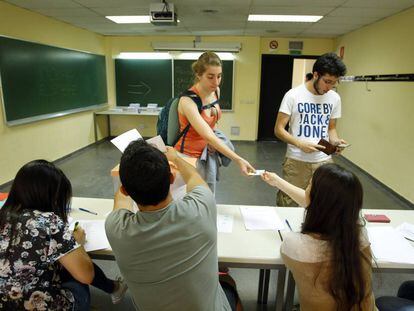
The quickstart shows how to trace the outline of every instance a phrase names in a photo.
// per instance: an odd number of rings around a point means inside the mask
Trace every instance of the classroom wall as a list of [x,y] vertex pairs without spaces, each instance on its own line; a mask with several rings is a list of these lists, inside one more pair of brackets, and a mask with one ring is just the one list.
[[[233,97],[233,111],[228,112],[224,112],[219,124],[220,129],[229,137],[236,140],[255,140],[257,136],[257,131],[260,76],[260,37],[202,37],[202,42],[242,42],[242,51],[236,54]],[[130,37],[106,37],[107,43],[111,50],[111,56],[114,58],[122,52],[152,52],[151,42],[155,41],[159,42],[170,41],[175,41],[192,42],[195,38],[191,36],[134,36]],[[142,117],[142,119],[130,118],[123,117],[118,119],[114,118],[111,124],[113,133],[121,133],[132,126],[136,126],[139,122],[141,127],[139,130],[144,136],[150,136],[155,134],[155,119]],[[112,62],[111,69],[111,77],[109,85],[110,103],[115,105],[115,90],[114,65]],[[235,136],[229,135],[231,126],[240,126],[240,136]]]
[[[414,151],[414,124],[413,120],[414,112],[414,82],[375,82],[366,84],[362,82],[342,83],[337,89],[342,99],[342,118],[337,126],[341,136],[353,145],[344,152],[344,156],[405,198],[414,203],[413,181],[414,177],[414,166],[412,162]],[[414,8],[401,13],[346,35],[337,39],[335,43],[338,52],[341,46],[345,47],[344,60],[348,68],[348,75],[366,75],[410,73],[414,73],[414,39],[412,31],[414,27]]]
[[[209,36],[200,38],[204,42],[239,42],[243,45],[240,53],[236,53],[233,98],[233,111],[224,112],[218,127],[231,139],[252,141],[257,139],[260,90],[261,60],[261,54],[277,53],[282,54],[288,54],[288,41],[297,39],[281,38],[235,37],[228,36],[220,37]],[[142,36],[120,37],[105,37],[110,55],[114,58],[122,52],[152,52],[151,42],[156,41],[176,41],[192,42],[195,38],[191,36],[186,37],[178,36]],[[145,117],[138,118],[114,117],[111,126],[112,134],[119,134],[133,127],[140,126],[139,131],[145,136],[151,136],[155,134],[156,119]],[[333,50],[334,43],[333,39],[299,39],[304,41],[303,55],[320,55]],[[109,70],[110,74],[109,83],[110,104],[115,106],[115,92],[114,63],[112,62]],[[278,40],[280,46],[275,50],[269,50],[269,40]],[[240,135],[231,135],[231,127],[240,127]]]
[[[94,142],[93,112],[84,112],[18,126],[8,127],[3,121],[3,104],[0,102],[0,114],[2,119],[0,123],[0,140],[1,144],[0,161],[0,185],[12,179],[20,167],[28,161],[38,158],[44,158],[52,161],[71,153]],[[61,47],[85,51],[100,54],[105,54],[105,43],[102,36],[69,25],[55,20],[0,1],[0,35]]]

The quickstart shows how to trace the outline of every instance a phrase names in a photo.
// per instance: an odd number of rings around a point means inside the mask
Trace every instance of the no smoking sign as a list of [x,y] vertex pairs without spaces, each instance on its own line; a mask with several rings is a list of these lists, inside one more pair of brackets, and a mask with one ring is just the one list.
[[272,49],[277,49],[278,47],[278,42],[275,40],[273,40],[269,42],[269,48]]

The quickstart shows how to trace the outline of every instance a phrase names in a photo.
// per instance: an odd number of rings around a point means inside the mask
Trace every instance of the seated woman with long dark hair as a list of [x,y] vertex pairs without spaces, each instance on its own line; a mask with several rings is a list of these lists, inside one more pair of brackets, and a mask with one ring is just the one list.
[[301,206],[307,207],[301,232],[287,232],[283,234],[284,240],[281,247],[281,253],[285,264],[292,273],[299,291],[300,306],[302,311],[313,310],[347,311],[352,310],[376,310],[371,281],[372,269],[371,265],[372,261],[371,249],[366,230],[361,222],[360,214],[363,200],[363,190],[360,182],[354,174],[335,164],[325,164],[316,170],[306,191],[287,182],[274,173],[265,172],[262,177],[264,181],[286,193]]
[[0,212],[0,310],[89,310],[90,298],[88,283],[110,294],[114,304],[119,302],[126,290],[126,285],[121,281],[114,281],[106,278],[102,270],[94,264],[82,246],[85,241],[85,233],[80,227],[72,233],[68,228],[67,215],[70,210],[70,204],[72,193],[71,184],[62,171],[51,163],[44,160],[35,160],[24,165],[18,172],[15,178],[8,197]]

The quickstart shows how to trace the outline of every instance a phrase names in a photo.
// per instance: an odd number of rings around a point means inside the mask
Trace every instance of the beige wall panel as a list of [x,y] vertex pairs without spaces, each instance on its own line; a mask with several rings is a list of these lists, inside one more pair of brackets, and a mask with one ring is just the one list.
[[[380,82],[370,83],[366,86],[363,82],[342,83],[338,89],[343,101],[343,116],[338,125],[339,133],[353,145],[343,155],[405,198],[414,203],[414,166],[412,162],[414,151],[414,123],[411,119],[414,115],[414,82]],[[414,42],[412,31],[414,27],[414,8],[406,11],[351,33],[340,38],[335,42],[338,50],[342,46],[346,47],[344,60],[348,68],[348,75],[414,73],[414,60],[413,56]]]

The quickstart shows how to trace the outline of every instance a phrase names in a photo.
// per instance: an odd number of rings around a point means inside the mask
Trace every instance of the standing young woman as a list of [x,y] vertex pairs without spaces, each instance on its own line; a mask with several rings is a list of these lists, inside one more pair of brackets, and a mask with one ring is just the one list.
[[335,164],[325,164],[318,168],[315,172],[308,187],[304,190],[289,183],[273,173],[265,172],[262,177],[265,182],[283,191],[301,206],[306,206],[306,212],[301,232],[290,232],[282,234],[284,239],[281,248],[281,253],[285,264],[292,273],[299,292],[300,306],[302,311],[313,310],[327,311],[376,310],[374,298],[372,291],[371,268],[372,258],[370,246],[366,230],[361,223],[360,214],[362,206],[363,193],[361,184],[355,175]]
[[126,286],[123,282],[107,279],[102,270],[94,264],[82,246],[85,241],[85,233],[80,227],[72,233],[68,227],[67,220],[72,192],[71,184],[63,172],[51,163],[44,160],[35,160],[24,165],[18,172],[15,178],[8,197],[0,212],[0,310],[89,310],[90,298],[88,283],[110,294],[114,304],[119,302],[126,290]]
[[[242,173],[247,176],[249,172],[255,172],[254,168],[244,159],[238,155],[228,147],[215,135],[214,130],[217,122],[221,116],[221,111],[218,102],[220,95],[220,91],[219,87],[222,75],[222,64],[220,59],[214,52],[204,52],[192,66],[192,68],[195,78],[195,83],[190,89],[201,98],[203,106],[206,106],[215,103],[209,108],[199,112],[197,106],[191,98],[186,96],[181,97],[178,106],[178,111],[180,126],[180,131],[184,130],[188,124],[192,124],[187,133],[179,140],[175,147],[175,149],[191,157],[199,158],[207,145],[211,151],[215,150],[237,163]],[[184,144],[183,150],[180,146]]]

